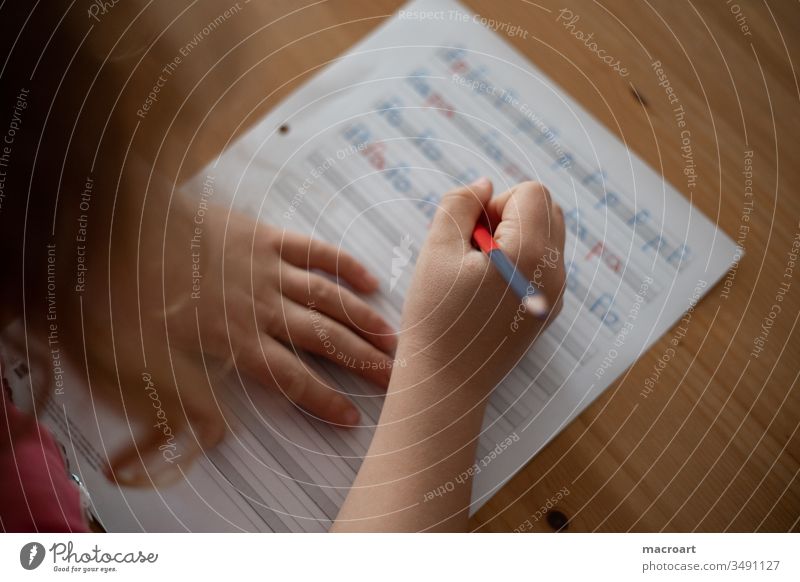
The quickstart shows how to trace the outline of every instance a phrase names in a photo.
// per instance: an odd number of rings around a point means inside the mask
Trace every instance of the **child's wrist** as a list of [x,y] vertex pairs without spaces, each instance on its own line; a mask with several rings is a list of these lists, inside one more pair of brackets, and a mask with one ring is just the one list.
[[405,394],[426,406],[446,399],[451,403],[458,401],[470,407],[477,406],[485,406],[488,394],[494,386],[487,386],[480,374],[471,374],[471,366],[466,366],[457,358],[448,363],[446,355],[439,354],[434,350],[407,350],[402,340],[397,351],[396,362],[403,363],[394,367],[386,395]]

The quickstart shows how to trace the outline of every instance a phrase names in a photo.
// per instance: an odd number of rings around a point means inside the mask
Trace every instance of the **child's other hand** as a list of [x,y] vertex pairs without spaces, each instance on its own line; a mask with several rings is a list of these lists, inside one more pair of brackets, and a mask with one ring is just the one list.
[[[217,388],[223,385],[208,373],[213,361],[224,362],[222,371],[233,369],[281,393],[312,416],[335,425],[351,426],[359,424],[359,412],[343,390],[320,377],[300,358],[303,352],[319,355],[379,385],[388,385],[396,339],[391,327],[357,293],[375,292],[379,282],[354,258],[333,245],[262,224],[251,217],[209,204],[204,213],[201,229],[195,229],[190,208],[177,215],[166,237],[157,232],[125,246],[112,264],[113,296],[110,306],[103,310],[103,277],[95,276],[86,297],[86,334],[95,396],[101,393],[128,415],[135,446],[125,447],[110,460],[114,478],[121,484],[146,484],[180,476],[173,464],[177,458],[184,465],[223,438],[228,424]],[[131,282],[130,265],[137,265],[137,256],[123,253],[141,253],[137,280]],[[106,334],[113,320],[114,341]]]
[[389,324],[354,292],[316,271],[322,271],[350,284],[357,292],[368,293],[376,290],[378,282],[357,260],[336,246],[295,233],[274,228],[238,212],[229,213],[224,207],[210,206],[205,218],[208,257],[202,281],[202,292],[171,315],[169,322],[176,335],[188,346],[196,345],[198,330],[202,337],[202,349],[207,353],[228,360],[269,388],[276,389],[317,418],[339,425],[357,425],[359,418],[358,411],[343,391],[324,381],[299,359],[302,351],[321,356],[381,386],[388,385],[396,338]]
[[[565,277],[563,258],[565,231],[563,212],[540,183],[525,182],[492,199],[492,184],[483,179],[444,195],[419,259],[405,308],[397,359],[407,362],[417,381],[441,379],[441,384],[455,390],[464,382],[484,393],[488,393],[519,360],[539,334],[560,311]],[[493,228],[494,238],[518,269],[544,293],[551,308],[549,317],[544,321],[524,312],[519,299],[491,264],[487,256],[473,246],[471,240],[473,228],[479,219],[487,219]]]

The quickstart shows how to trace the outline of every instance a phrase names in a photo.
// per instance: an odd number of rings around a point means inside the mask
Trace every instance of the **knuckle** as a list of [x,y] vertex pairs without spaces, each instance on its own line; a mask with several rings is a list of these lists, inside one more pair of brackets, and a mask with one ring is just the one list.
[[312,240],[309,246],[309,255],[317,257],[325,261],[329,261],[333,263],[337,262],[338,257],[337,248],[319,239],[312,239]]
[[346,318],[344,321],[349,322],[350,327],[357,325],[370,329],[377,329],[383,327],[383,318],[379,315],[366,303],[348,290],[342,288],[340,298],[343,313]]
[[475,194],[465,187],[461,188],[457,188],[450,191],[442,198],[443,206],[446,209],[457,206],[475,199]]
[[278,333],[282,326],[282,315],[272,306],[264,306],[261,310],[259,318],[259,323],[262,331],[270,335]]
[[335,298],[335,294],[332,289],[332,284],[325,280],[320,278],[321,279],[315,279],[312,285],[312,296],[322,305],[329,305]]
[[368,306],[364,305],[359,312],[360,318],[368,329],[377,330],[383,330],[386,326],[385,320]]
[[527,181],[519,184],[517,188],[521,192],[525,194],[543,197],[549,202],[551,199],[551,195],[547,187],[544,186],[541,182],[533,181]]
[[307,373],[301,369],[296,368],[287,371],[281,381],[278,387],[289,400],[298,403],[303,400],[308,390],[308,384],[309,378]]
[[261,222],[256,222],[254,236],[254,246],[256,251],[260,252],[264,252],[280,248],[282,239],[284,233],[283,229],[272,228]]
[[[282,261],[266,261],[267,265],[261,264],[257,266],[246,265],[247,272],[251,275],[253,282],[253,293],[252,297],[262,298],[274,292],[274,281],[282,276],[285,265]],[[229,284],[236,285],[237,281],[229,277]]]

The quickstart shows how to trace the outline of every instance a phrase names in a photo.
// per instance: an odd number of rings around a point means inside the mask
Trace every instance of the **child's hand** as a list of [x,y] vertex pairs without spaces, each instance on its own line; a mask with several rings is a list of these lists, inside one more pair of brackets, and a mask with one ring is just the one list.
[[314,271],[323,271],[349,283],[357,292],[368,293],[376,290],[378,282],[355,258],[333,245],[260,223],[248,216],[219,207],[210,207],[205,219],[208,255],[201,291],[196,294],[197,300],[181,303],[182,307],[172,314],[169,322],[175,334],[189,346],[196,345],[198,330],[202,337],[202,348],[207,353],[229,361],[233,355],[237,367],[269,388],[277,390],[321,420],[342,425],[356,425],[359,420],[358,411],[343,392],[327,384],[307,367],[297,356],[304,351],[321,356],[381,386],[388,384],[396,339],[392,327],[354,292]]
[[[227,426],[216,381],[207,373],[215,359],[279,392],[321,421],[348,426],[359,424],[359,412],[342,389],[323,380],[300,359],[303,352],[317,354],[381,386],[388,385],[396,339],[388,323],[354,292],[316,271],[326,272],[363,294],[375,291],[379,283],[352,257],[333,245],[264,225],[247,216],[210,204],[203,214],[202,229],[195,229],[190,210],[177,215],[165,237],[154,229],[136,245],[135,233],[122,238],[135,243],[124,246],[112,262],[113,298],[106,309],[103,303],[104,277],[94,276],[86,295],[85,336],[95,395],[102,394],[128,416],[136,447],[126,447],[110,461],[116,481],[126,484],[144,484],[177,475],[173,462],[186,463],[222,438]],[[128,269],[142,256],[137,279],[132,278]],[[94,262],[92,268],[99,276],[102,263]],[[82,331],[81,319],[68,328]],[[106,335],[113,323],[114,337]],[[80,345],[80,335],[70,343]]]
[[[408,364],[394,369],[377,430],[354,484],[333,528],[338,531],[466,531],[470,500],[472,467],[488,394],[520,358],[546,324],[521,310],[519,301],[484,255],[470,245],[473,228],[484,212],[494,229],[494,238],[520,270],[544,292],[552,307],[550,318],[557,316],[565,275],[563,264],[564,228],[563,215],[540,184],[523,183],[491,201],[491,184],[484,180],[445,195],[420,256],[405,309],[397,360]],[[455,480],[453,490],[428,502],[428,493]]]
[[[446,194],[435,217],[427,240],[421,252],[405,308],[398,358],[407,361],[417,381],[441,379],[441,385],[453,390],[466,383],[488,393],[519,360],[539,334],[560,310],[565,277],[563,258],[565,235],[563,212],[541,184],[530,182],[522,183],[501,195],[491,199],[492,185],[485,179]],[[544,293],[552,308],[546,322],[524,312],[520,301],[491,264],[488,258],[471,244],[471,235],[476,222],[482,218],[487,219],[493,227],[494,238],[518,269]]]

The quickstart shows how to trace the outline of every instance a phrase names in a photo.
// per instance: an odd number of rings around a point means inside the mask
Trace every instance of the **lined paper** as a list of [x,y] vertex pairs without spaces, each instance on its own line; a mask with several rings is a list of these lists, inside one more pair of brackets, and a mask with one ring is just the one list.
[[[562,314],[491,396],[477,453],[472,508],[473,512],[678,320],[729,268],[736,252],[735,244],[547,77],[502,39],[468,17],[429,22],[395,17],[287,99],[198,175],[187,190],[200,192],[203,181],[213,177],[215,203],[232,204],[265,221],[327,240],[355,255],[383,280],[380,292],[367,300],[394,325],[399,325],[403,303],[416,259],[441,194],[485,174],[494,181],[497,193],[523,180],[541,180],[564,209],[568,232],[565,256],[569,276]],[[362,412],[363,427],[341,431],[309,418],[284,398],[235,373],[218,380],[217,392],[232,430],[223,444],[207,453],[182,482],[159,492],[114,489],[95,470],[96,460],[104,456],[100,436],[118,429],[111,420],[94,421],[85,402],[53,402],[50,414],[62,440],[68,415],[74,447],[67,449],[93,494],[95,510],[109,530],[278,531],[325,531],[336,516],[366,452],[382,403],[380,390],[336,365],[303,355],[304,361],[327,381],[349,393]],[[454,1],[412,2],[404,11],[466,11]]]

